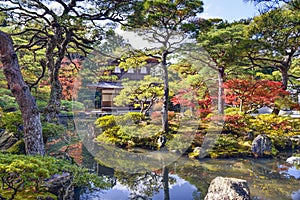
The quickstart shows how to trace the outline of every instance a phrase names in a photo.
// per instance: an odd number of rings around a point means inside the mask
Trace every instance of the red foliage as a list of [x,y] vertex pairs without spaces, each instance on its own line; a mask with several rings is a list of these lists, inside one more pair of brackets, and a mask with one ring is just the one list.
[[242,128],[240,127],[246,127],[247,125],[248,124],[244,121],[243,120],[243,116],[239,115],[240,114],[236,114],[234,115],[226,115],[225,118],[225,124],[226,128],[230,130]]
[[195,114],[201,118],[205,118],[210,112],[211,114],[211,108],[212,100],[208,92],[207,91],[204,95],[200,93],[199,89],[194,87],[189,87],[191,88],[180,90],[177,95],[170,99],[174,106],[175,105],[179,105],[188,107],[192,107],[195,111]]
[[76,81],[79,81],[76,78],[76,76],[81,68],[82,68],[82,64],[81,60],[77,59],[72,60],[72,63],[69,59],[65,58],[64,58],[62,62],[59,78],[60,81],[62,86],[62,99],[67,100],[71,100],[74,95],[76,96],[77,95],[74,89],[74,85]]
[[67,147],[65,146],[60,149],[60,151],[65,152],[67,148],[67,152],[73,159],[74,157],[75,162],[78,164],[82,164],[83,157],[82,153],[83,149],[83,145],[82,142],[77,142],[79,143],[72,144]]
[[235,105],[239,106],[242,102],[243,110],[247,109],[250,110],[250,109],[265,106],[274,107],[275,100],[284,97],[290,93],[284,90],[283,91],[281,82],[266,80],[252,80],[232,79],[234,80],[229,80],[224,83],[225,93],[225,102],[230,105]]
[[[75,76],[77,76],[80,69],[82,69],[82,61],[79,59],[73,59],[72,62],[67,58],[65,57],[62,61],[62,62],[59,74],[59,80],[62,86],[62,99],[65,100],[71,100],[72,98],[77,96],[77,91],[72,89],[74,89],[74,84],[81,84],[81,81]],[[46,86],[50,86],[50,81],[48,80],[43,80],[45,81],[41,81],[40,85],[41,87]]]

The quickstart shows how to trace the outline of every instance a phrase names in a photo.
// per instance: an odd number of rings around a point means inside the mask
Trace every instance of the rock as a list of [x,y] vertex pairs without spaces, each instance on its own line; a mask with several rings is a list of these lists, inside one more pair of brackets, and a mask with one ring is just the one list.
[[46,181],[46,186],[48,189],[48,191],[57,196],[59,200],[74,200],[75,195],[74,191],[73,178],[71,174],[66,172],[61,174],[56,174],[54,175]]
[[287,158],[286,162],[290,164],[295,164],[300,165],[300,157],[293,156],[288,158]]
[[204,200],[250,200],[250,193],[248,185],[246,181],[241,179],[222,177],[216,177],[211,183],[209,187],[208,192]]
[[253,140],[254,138],[254,133],[250,131],[251,132],[247,132],[245,135],[247,136],[245,136],[245,140]]
[[260,134],[253,140],[252,145],[252,153],[257,157],[262,157],[266,155],[270,155],[272,148],[272,143],[270,139],[265,135]]
[[201,147],[195,147],[195,150],[194,148],[193,153],[198,154],[199,155],[201,151]]
[[291,137],[291,140],[296,141],[300,141],[300,135],[295,135]]
[[157,141],[158,146],[159,148],[164,146],[166,142],[166,137],[162,135],[162,136],[159,137]]
[[15,135],[15,134],[6,130],[5,130],[0,133],[0,150],[6,150],[13,146],[18,140],[19,142],[19,140]]

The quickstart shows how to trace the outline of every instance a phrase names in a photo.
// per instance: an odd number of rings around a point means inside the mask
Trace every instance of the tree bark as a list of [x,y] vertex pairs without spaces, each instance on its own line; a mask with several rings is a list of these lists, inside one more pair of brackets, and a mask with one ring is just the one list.
[[168,133],[169,129],[168,116],[168,108],[169,90],[169,82],[168,77],[167,60],[167,56],[169,52],[165,51],[162,54],[162,58],[161,65],[163,70],[163,74],[164,94],[163,100],[162,113],[162,130],[166,133]]
[[286,90],[288,85],[288,73],[289,67],[283,67],[280,69],[282,81],[282,89]]
[[[56,25],[52,28],[55,30],[55,34],[52,35],[46,49],[47,66],[48,68],[51,86],[50,99],[49,97],[48,105],[44,111],[45,115],[45,120],[48,122],[58,122],[58,115],[60,111],[61,102],[62,94],[62,87],[59,78],[59,73],[61,66],[62,61],[65,55],[68,43],[71,42],[72,32],[66,29],[65,37],[63,37],[63,28],[56,23],[53,23]],[[59,46],[57,55],[55,55],[54,51],[57,46]]]
[[224,67],[220,67],[219,69],[218,67],[218,113],[220,114],[224,114],[224,90],[223,85],[225,73],[225,71]]
[[40,114],[36,104],[35,100],[31,94],[29,88],[25,83],[22,76],[19,65],[17,55],[14,50],[13,45],[12,39],[7,34],[0,31],[0,61],[2,62],[3,66],[4,73],[10,89],[15,97],[21,111],[24,129],[24,139],[26,154],[29,155],[44,155],[44,146],[42,134],[42,128],[40,118]]
[[60,83],[58,74],[59,72],[59,68],[57,68],[53,67],[55,68],[51,70],[49,74],[50,76],[51,88],[49,102],[48,100],[48,105],[45,111],[45,120],[48,122],[56,122],[58,119],[58,115],[60,111],[61,100],[62,96],[62,88],[61,83]]

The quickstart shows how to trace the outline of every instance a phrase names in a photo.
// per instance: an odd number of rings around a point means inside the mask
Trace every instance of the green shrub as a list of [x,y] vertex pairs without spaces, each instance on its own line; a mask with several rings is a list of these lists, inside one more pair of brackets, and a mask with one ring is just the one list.
[[233,115],[240,114],[240,109],[235,107],[229,107],[224,110],[225,115]]
[[49,138],[58,136],[63,134],[64,132],[64,127],[61,125],[60,125],[53,123],[43,122],[42,125],[42,130],[44,143],[46,143]]
[[23,123],[22,118],[21,112],[19,111],[15,112],[11,112],[3,113],[3,115],[0,120],[0,126],[5,129],[11,132],[21,134],[21,132],[22,132],[20,128]]
[[107,116],[103,116],[97,119],[95,122],[96,127],[103,128],[101,129],[105,130],[112,127],[116,125],[116,123],[115,116],[111,115],[105,115]]
[[116,116],[116,120],[117,124],[127,125],[132,124],[138,124],[144,119],[144,115],[142,113],[136,112],[129,112],[125,114],[120,116]]
[[4,95],[6,95],[13,96],[10,90],[5,88],[0,88],[0,92],[1,96]]
[[247,142],[245,142],[234,136],[229,134],[230,135],[220,135],[216,141],[213,148],[209,150],[208,151],[209,156],[213,158],[218,158],[237,157],[250,155],[251,151],[250,153],[251,145]]
[[37,101],[41,101],[48,102],[49,100],[49,96],[51,89],[51,87],[49,86],[41,86],[43,87],[33,88],[31,91],[32,95],[34,96]]
[[0,108],[1,106],[3,110],[6,111],[14,109],[15,111],[18,107],[18,104],[16,103],[15,98],[9,95],[3,94],[0,97]]
[[137,147],[155,149],[157,148],[157,141],[159,137],[162,133],[160,130],[160,126],[156,126],[151,124],[149,125],[125,125],[123,126],[117,125],[107,129],[101,134],[96,138],[96,141],[101,142],[113,144],[117,146],[124,147]]
[[48,104],[48,102],[43,100],[36,100],[37,107],[40,109],[41,109],[45,108]]
[[300,127],[300,123],[299,119],[293,119],[289,117],[274,115],[276,114],[261,114],[252,119],[249,120],[249,126],[257,135],[260,134],[265,134],[269,136],[290,136],[294,135],[299,134],[298,131]]
[[55,174],[60,174],[63,172],[69,172],[73,177],[73,185],[91,188],[93,186],[102,188],[107,186],[102,179],[102,178],[94,174],[89,173],[87,169],[76,166],[69,163],[63,160],[59,160],[52,157],[30,156],[19,155],[3,154],[0,153],[0,178],[2,182],[0,187],[0,191],[1,195],[3,194],[5,198],[9,198],[13,199],[16,194],[30,190],[30,191],[34,190],[36,194],[42,194],[48,191],[46,189],[46,184],[45,180]]
[[62,100],[61,103],[62,110],[69,111],[67,112],[78,111],[83,111],[84,109],[84,104],[80,102],[74,101],[72,101]]

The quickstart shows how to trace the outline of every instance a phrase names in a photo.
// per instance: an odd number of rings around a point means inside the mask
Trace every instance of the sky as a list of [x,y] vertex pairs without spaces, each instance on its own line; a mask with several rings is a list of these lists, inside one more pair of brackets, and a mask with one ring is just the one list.
[[[203,13],[200,14],[200,17],[205,18],[220,18],[226,20],[230,22],[237,21],[241,19],[246,19],[250,17],[252,17],[258,14],[257,8],[252,4],[254,3],[247,3],[242,0],[203,0],[204,4],[204,9]],[[135,48],[142,49],[146,47],[153,47],[153,44],[150,44],[147,42],[141,37],[129,32],[124,32],[120,30],[118,30],[119,34],[121,34],[124,38],[129,40],[130,44],[134,46]]]
[[227,20],[230,22],[241,19],[252,17],[258,14],[257,9],[252,3],[247,2],[247,3],[242,0],[203,0],[204,4],[204,11],[200,16],[204,18],[212,18],[216,17]]

